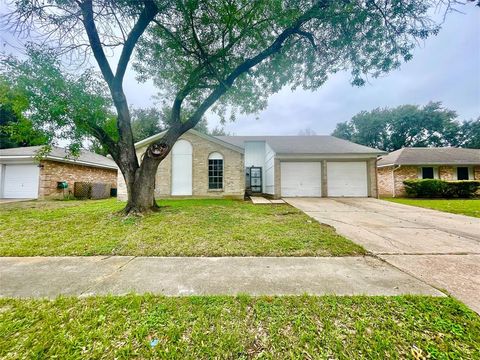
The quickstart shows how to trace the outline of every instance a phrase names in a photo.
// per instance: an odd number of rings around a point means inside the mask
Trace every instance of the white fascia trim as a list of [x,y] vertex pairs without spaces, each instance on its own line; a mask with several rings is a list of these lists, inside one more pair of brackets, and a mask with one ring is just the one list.
[[[202,133],[194,129],[191,129],[187,131],[208,141],[213,142],[230,149],[243,154],[244,153],[244,149],[219,139],[213,136]],[[145,139],[135,143],[135,148],[137,149],[153,142],[160,139],[165,135],[167,131],[162,132]]]
[[280,160],[325,160],[346,159],[354,159],[363,160],[376,159],[376,154],[276,154],[275,157]]
[[[69,163],[99,168],[104,168],[116,170],[119,168],[116,166],[102,165],[100,164],[77,160],[51,156],[47,155],[39,160],[50,160],[60,162]],[[28,155],[8,155],[6,156],[0,156],[0,163],[2,159],[8,161],[15,160],[32,160],[32,162],[39,162],[34,156]]]

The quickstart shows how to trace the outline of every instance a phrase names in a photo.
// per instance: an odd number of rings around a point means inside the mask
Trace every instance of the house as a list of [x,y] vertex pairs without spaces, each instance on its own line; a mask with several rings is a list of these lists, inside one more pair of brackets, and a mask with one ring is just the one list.
[[403,148],[381,157],[378,161],[378,187],[380,196],[405,196],[404,180],[417,179],[467,180],[480,180],[480,149],[470,149],[446,147],[444,148]]
[[[64,191],[73,191],[74,182],[98,182],[111,184],[112,187],[116,188],[117,167],[114,161],[106,157],[87,151],[81,151],[80,155],[75,158],[69,157],[65,148],[53,147],[47,155],[38,160],[36,155],[44,146],[33,146],[31,147],[20,147],[0,150],[0,198],[18,198],[41,199],[64,195]],[[68,185],[67,189],[60,189],[59,182],[66,182]]]
[[[183,196],[244,198],[245,192],[261,194],[275,198],[284,197],[338,197],[349,196],[362,197],[377,197],[376,158],[384,152],[330,136],[214,136],[206,135],[195,130],[190,130],[180,137],[169,154],[160,164],[156,176],[155,197]],[[165,133],[160,133],[136,143],[137,155],[140,161],[149,144],[160,139]],[[123,176],[119,171],[118,184],[118,199],[126,199],[127,195]]]

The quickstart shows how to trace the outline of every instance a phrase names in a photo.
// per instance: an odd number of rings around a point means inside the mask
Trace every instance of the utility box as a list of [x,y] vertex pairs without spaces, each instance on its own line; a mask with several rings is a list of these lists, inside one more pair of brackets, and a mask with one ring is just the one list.
[[61,181],[57,182],[57,189],[61,189],[63,190],[68,188],[68,183],[65,181]]

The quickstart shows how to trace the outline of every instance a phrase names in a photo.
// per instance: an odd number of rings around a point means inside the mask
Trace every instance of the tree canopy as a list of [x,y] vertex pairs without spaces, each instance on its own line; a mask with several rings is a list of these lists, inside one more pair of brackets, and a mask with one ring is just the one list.
[[404,105],[393,108],[378,108],[371,111],[362,111],[347,122],[338,123],[332,135],[361,144],[387,151],[393,151],[405,147],[455,146],[472,147],[478,147],[480,132],[476,132],[480,127],[480,119],[461,123],[456,120],[457,116],[456,112],[442,107],[441,102],[432,102],[422,107],[415,105]]
[[13,89],[5,78],[0,75],[0,149],[23,146],[48,145],[49,139],[46,133],[40,129],[35,129],[33,123],[24,116],[24,112],[28,107],[28,99],[25,93],[17,89]]
[[[443,3],[448,11],[456,1],[414,0],[397,1],[321,0],[205,0],[115,0],[22,0],[15,3],[15,10],[6,17],[6,23],[22,35],[33,31],[44,35],[48,44],[56,44],[61,53],[93,54],[98,65],[117,113],[115,131],[107,126],[107,119],[96,118],[86,109],[85,121],[71,123],[95,137],[107,149],[123,173],[129,195],[126,211],[150,209],[155,206],[153,195],[155,172],[159,164],[168,154],[179,137],[201,121],[207,110],[212,109],[222,116],[234,116],[236,112],[255,112],[265,107],[269,96],[285,86],[315,90],[332,74],[342,70],[350,70],[353,85],[363,85],[367,76],[375,77],[392,70],[411,58],[416,44],[439,31],[439,25],[431,17],[431,10]],[[130,111],[123,87],[124,77],[132,58],[140,80],[152,79],[159,90],[159,96],[168,108],[168,129],[163,137],[149,145],[140,165],[135,152]],[[90,77],[81,76],[81,81],[90,87],[99,85]],[[116,65],[107,55],[110,49],[118,49]],[[79,134],[71,127],[67,129],[73,135]],[[69,78],[73,85],[79,85],[75,78]]]

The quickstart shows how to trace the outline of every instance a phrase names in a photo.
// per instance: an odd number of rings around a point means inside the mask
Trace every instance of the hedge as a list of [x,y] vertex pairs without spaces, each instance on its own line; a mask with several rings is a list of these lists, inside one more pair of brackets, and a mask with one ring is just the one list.
[[476,180],[462,181],[448,181],[436,179],[425,179],[421,180],[405,180],[404,183],[406,192],[409,197],[428,198],[470,198],[476,196],[480,188],[480,181]]

